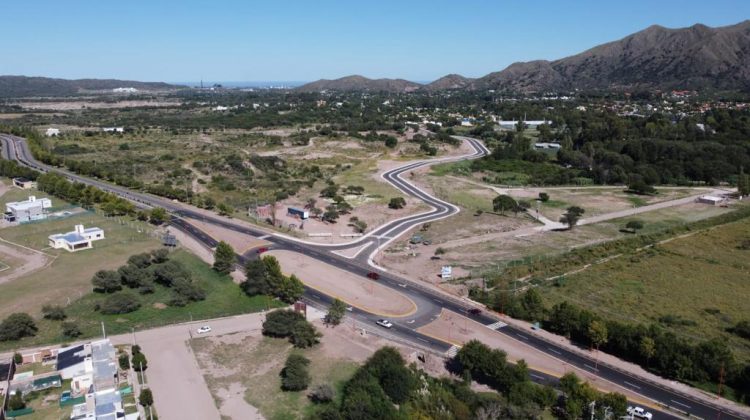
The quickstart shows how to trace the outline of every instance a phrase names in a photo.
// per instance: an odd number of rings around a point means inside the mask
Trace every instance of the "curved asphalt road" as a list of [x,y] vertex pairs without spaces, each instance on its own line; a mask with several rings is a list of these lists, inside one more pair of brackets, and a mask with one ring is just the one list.
[[[667,388],[609,365],[598,363],[593,359],[546,340],[531,332],[508,324],[497,328],[498,332],[519,341],[562,361],[636,393],[663,406],[679,410],[701,418],[746,419],[744,415]],[[355,274],[365,276],[374,269],[366,261],[368,257],[360,254],[354,259],[344,258],[328,251],[374,242],[372,238],[385,239],[387,243],[418,224],[450,216],[460,210],[455,206],[433,197],[401,178],[403,174],[436,161],[420,161],[384,173],[383,177],[405,193],[423,200],[432,207],[433,211],[390,222],[371,231],[368,235],[344,245],[325,246],[307,243],[281,235],[273,235],[265,239],[274,244],[272,248],[299,252]],[[33,158],[24,139],[0,133],[0,140],[3,144],[2,153],[26,166],[43,172],[56,171],[73,180],[114,193],[143,207],[163,207],[177,216],[172,218],[171,223],[210,247],[217,245],[215,240],[185,219],[193,218],[257,237],[270,235],[267,231],[236,224],[224,219],[205,215],[165,199],[133,191],[98,180],[86,178],[68,171],[43,164]],[[432,321],[443,308],[465,315],[489,327],[499,320],[486,312],[475,316],[467,313],[470,306],[459,300],[386,272],[380,271],[379,282],[408,296],[418,305],[418,311],[410,316],[393,320],[394,326],[389,332],[401,338],[440,352],[449,351],[451,345],[420,334],[415,329]],[[475,153],[465,157],[449,159],[444,161],[482,157],[489,151],[476,139],[462,138],[475,148]],[[329,304],[332,298],[314,290],[307,289],[305,298],[311,303]],[[354,309],[352,316],[365,323],[374,322],[378,316]],[[535,380],[548,382],[554,379],[539,372],[534,372]],[[241,261],[258,256],[251,252],[241,257]],[[655,418],[673,417],[660,411]]]

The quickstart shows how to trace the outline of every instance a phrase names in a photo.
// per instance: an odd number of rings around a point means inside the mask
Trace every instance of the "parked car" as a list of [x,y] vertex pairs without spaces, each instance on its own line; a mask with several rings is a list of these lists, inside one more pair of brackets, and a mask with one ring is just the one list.
[[380,319],[375,322],[379,325],[379,326],[390,329],[393,325],[391,322],[385,319]]
[[441,260],[441,257],[439,256],[431,256],[430,259],[433,260]]
[[211,327],[206,325],[207,326],[203,326],[199,328],[198,327],[197,333],[200,334],[211,332]]
[[627,414],[631,416],[643,419],[651,420],[653,415],[642,408],[637,406],[635,407],[630,406],[627,410]]
[[374,280],[378,280],[380,276],[378,273],[374,272],[369,272],[367,275],[367,277]]
[[258,248],[256,252],[259,254],[261,254],[268,251],[268,248],[266,247],[262,247]]
[[353,307],[351,306],[347,306],[346,309],[347,311],[351,312],[353,311]]
[[482,310],[477,308],[472,308],[467,311],[467,312],[472,315],[478,315],[482,313]]

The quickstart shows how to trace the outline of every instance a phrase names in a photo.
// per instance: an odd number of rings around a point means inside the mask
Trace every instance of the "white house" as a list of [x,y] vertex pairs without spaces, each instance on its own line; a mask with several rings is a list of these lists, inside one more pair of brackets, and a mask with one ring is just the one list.
[[725,200],[724,198],[715,196],[707,195],[705,195],[698,198],[698,202],[701,203],[713,205],[717,205],[722,204]]
[[6,210],[4,215],[4,219],[11,222],[26,222],[45,219],[47,216],[45,209],[51,208],[51,203],[50,199],[46,198],[37,199],[35,196],[29,196],[28,200],[17,202],[10,202],[6,203]]
[[55,234],[49,236],[49,246],[55,249],[64,249],[70,252],[74,252],[85,249],[89,249],[93,247],[92,242],[98,240],[104,239],[104,233],[102,229],[96,227],[85,229],[83,225],[75,225],[75,230],[64,234]]
[[[527,128],[535,128],[540,125],[547,124],[551,124],[551,121],[543,120],[524,120],[523,122]],[[510,129],[514,129],[518,125],[518,121],[514,120],[502,120],[497,123],[503,128]]]
[[110,132],[123,133],[124,131],[124,127],[104,127],[102,130],[105,132]]
[[60,134],[60,130],[56,128],[48,128],[45,133],[46,136],[49,137],[53,136],[57,136]]

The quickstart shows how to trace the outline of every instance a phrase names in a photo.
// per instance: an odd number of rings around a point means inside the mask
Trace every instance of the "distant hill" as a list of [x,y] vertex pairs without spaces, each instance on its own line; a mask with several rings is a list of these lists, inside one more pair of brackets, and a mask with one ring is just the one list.
[[313,92],[325,90],[342,91],[357,91],[404,92],[410,92],[418,89],[423,85],[402,79],[371,79],[358,75],[354,75],[332,80],[323,79],[300,86],[297,90],[305,92]]
[[542,60],[523,63],[515,63],[500,72],[491,73],[475,81],[471,87],[477,89],[498,89],[514,91],[528,91],[576,89],[659,88],[665,89],[676,88],[698,89],[703,88],[750,90],[750,20],[731,26],[712,28],[699,24],[688,28],[670,29],[659,26],[653,26],[619,40],[598,46],[579,54],[551,62]]
[[106,79],[85,79],[73,80],[39,77],[13,76],[0,76],[0,97],[26,97],[49,96],[68,96],[93,91],[111,90],[117,88],[133,88],[144,91],[167,90],[179,89],[185,87],[159,82],[143,82]]
[[428,84],[423,86],[424,89],[432,91],[445,90],[463,89],[471,85],[474,79],[467,78],[457,74],[449,74],[438,79]]

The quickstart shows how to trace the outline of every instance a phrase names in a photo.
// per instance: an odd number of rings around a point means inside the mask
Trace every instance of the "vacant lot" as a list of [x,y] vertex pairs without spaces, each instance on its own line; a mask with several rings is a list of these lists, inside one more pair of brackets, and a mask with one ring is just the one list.
[[750,342],[724,331],[741,320],[747,320],[750,314],[747,297],[750,293],[750,251],[738,248],[742,242],[750,238],[750,220],[746,219],[705,231],[677,238],[648,250],[618,258],[566,278],[563,287],[543,288],[545,299],[551,303],[568,300],[613,319],[660,324],[681,335],[698,339],[715,337],[727,340],[743,359],[750,359]]

